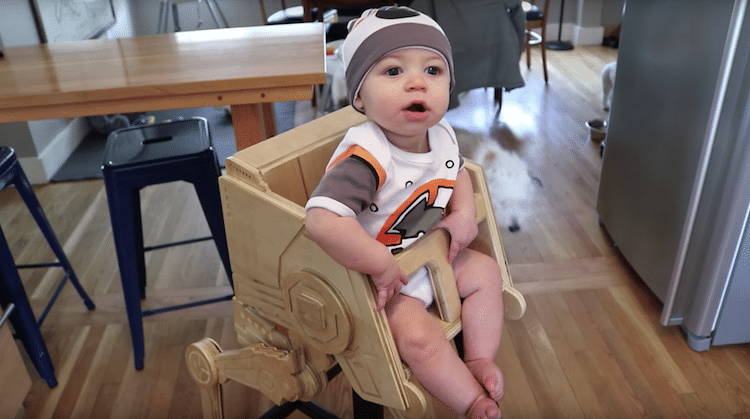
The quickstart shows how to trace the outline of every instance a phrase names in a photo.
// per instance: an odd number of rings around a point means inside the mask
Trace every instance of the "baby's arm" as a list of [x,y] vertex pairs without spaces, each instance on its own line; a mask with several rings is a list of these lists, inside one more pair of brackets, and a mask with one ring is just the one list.
[[476,237],[478,230],[476,219],[476,210],[473,187],[468,171],[463,167],[458,174],[452,195],[448,205],[448,214],[432,228],[434,229],[443,228],[450,234],[451,242],[448,258],[449,263],[452,263],[457,254],[471,243]]
[[314,242],[338,263],[347,268],[369,275],[375,285],[377,292],[376,307],[378,311],[382,310],[389,299],[399,292],[402,285],[407,283],[408,279],[403,273],[388,249],[382,244],[367,234],[355,217],[342,216],[323,208],[315,207],[308,210],[305,224],[308,233]]

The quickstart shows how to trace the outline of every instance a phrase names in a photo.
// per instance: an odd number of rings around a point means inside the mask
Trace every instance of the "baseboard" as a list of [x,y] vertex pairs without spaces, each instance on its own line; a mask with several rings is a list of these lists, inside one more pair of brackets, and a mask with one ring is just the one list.
[[583,27],[575,25],[573,28],[573,45],[601,45],[604,35],[604,27],[600,26],[594,27]]
[[[583,27],[569,23],[563,23],[562,29],[560,37],[561,40],[570,42],[574,45],[601,45],[604,35],[604,29],[602,26],[594,27]],[[547,41],[558,40],[558,32],[559,24],[555,23],[547,24],[547,31],[546,33]]]
[[[561,26],[557,23],[548,23],[546,30],[546,41],[558,41],[558,28]],[[571,23],[563,23],[562,27],[562,31],[560,31],[560,40],[570,42],[573,36],[573,31],[574,25]]]
[[19,162],[31,184],[41,184],[48,183],[52,177],[72,153],[91,129],[87,119],[82,117],[72,119],[65,128],[61,130],[42,152],[38,156],[19,158]]

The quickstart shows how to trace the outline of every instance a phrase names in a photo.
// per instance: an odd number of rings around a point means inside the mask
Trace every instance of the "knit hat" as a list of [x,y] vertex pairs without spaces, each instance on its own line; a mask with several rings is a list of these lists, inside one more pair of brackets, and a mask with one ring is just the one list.
[[342,55],[346,71],[345,75],[350,104],[357,97],[363,81],[371,68],[383,57],[389,53],[398,49],[412,47],[422,47],[435,51],[445,59],[450,73],[450,90],[455,83],[451,47],[448,39],[440,26],[430,17],[410,8],[401,6],[385,6],[378,9],[368,9],[359,18],[349,22],[349,33],[342,46]]

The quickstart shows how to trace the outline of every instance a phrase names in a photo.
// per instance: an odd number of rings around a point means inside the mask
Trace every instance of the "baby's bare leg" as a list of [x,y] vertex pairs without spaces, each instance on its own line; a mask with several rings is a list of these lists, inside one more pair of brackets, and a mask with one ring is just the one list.
[[422,302],[411,297],[399,294],[385,307],[392,332],[401,357],[412,370],[417,379],[430,394],[456,413],[474,418],[500,418],[500,411],[496,404],[485,396],[484,390],[450,344],[439,325],[423,306]]
[[502,332],[503,318],[502,279],[500,268],[495,260],[481,253],[466,248],[458,255],[453,264],[460,296],[464,299],[462,307],[462,319],[464,338],[464,346],[466,365],[495,401],[500,403],[504,394],[504,385],[502,373],[495,362]]

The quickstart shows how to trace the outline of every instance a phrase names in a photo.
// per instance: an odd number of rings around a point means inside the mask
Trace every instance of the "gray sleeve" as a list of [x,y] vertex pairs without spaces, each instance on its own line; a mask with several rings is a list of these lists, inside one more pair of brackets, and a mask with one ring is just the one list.
[[345,205],[357,214],[368,208],[374,199],[379,180],[376,171],[367,163],[356,156],[350,156],[338,163],[325,174],[310,198],[321,196],[328,197]]

